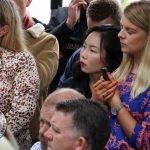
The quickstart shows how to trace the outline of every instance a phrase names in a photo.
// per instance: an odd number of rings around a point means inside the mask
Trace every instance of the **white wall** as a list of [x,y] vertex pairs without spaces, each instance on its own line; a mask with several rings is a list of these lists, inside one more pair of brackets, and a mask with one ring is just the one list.
[[[32,16],[38,19],[44,23],[48,23],[50,19],[50,0],[32,0],[32,2],[28,9],[29,9],[30,12]],[[63,0],[63,6],[68,6],[68,4],[69,4],[71,0]],[[127,1],[125,0],[116,0],[120,2],[123,1]],[[128,0],[128,2],[135,1],[137,0]]]
[[32,2],[28,9],[29,10],[31,15],[36,18],[43,22],[44,23],[48,23],[50,19],[50,0],[32,0]]

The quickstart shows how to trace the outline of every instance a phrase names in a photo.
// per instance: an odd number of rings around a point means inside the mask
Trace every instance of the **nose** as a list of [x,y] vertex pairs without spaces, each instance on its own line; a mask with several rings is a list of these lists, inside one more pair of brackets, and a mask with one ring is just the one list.
[[124,28],[123,30],[122,28],[118,34],[118,36],[121,40],[121,38],[125,38]]
[[48,126],[45,124],[41,126],[40,127],[39,134],[40,136],[44,136],[44,133],[48,130]]
[[80,54],[80,58],[85,59],[87,58],[87,56],[85,48],[83,48],[82,50],[81,48]]
[[51,126],[44,134],[44,135],[47,139],[48,141],[52,141],[53,140],[53,136],[51,130]]

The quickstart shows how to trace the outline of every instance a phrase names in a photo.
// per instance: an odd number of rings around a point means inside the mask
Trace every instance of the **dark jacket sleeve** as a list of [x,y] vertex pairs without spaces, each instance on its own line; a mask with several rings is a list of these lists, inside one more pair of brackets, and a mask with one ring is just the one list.
[[72,30],[66,26],[66,19],[65,21],[56,27],[51,31],[49,32],[52,34],[56,36],[58,40],[60,45],[62,45],[64,41],[65,42],[72,34]]
[[52,10],[51,17],[50,21],[49,22],[46,26],[46,27],[45,31],[52,34],[56,36],[59,42],[60,47],[62,47],[63,43],[64,43],[69,39],[73,32],[74,31],[66,26],[66,22],[68,15],[68,7],[59,7],[58,9],[54,10]]

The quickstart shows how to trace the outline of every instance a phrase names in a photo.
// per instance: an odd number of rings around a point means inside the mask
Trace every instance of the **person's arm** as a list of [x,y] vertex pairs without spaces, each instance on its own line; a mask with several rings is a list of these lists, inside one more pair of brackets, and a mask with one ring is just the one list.
[[59,45],[57,40],[54,36],[50,35],[52,36],[47,35],[49,37],[47,37],[48,39],[46,40],[46,35],[45,37],[45,42],[43,36],[43,45],[40,50],[42,51],[35,56],[34,54],[37,64],[37,66],[40,78],[40,89],[41,91],[46,90],[49,85],[53,79],[57,72],[58,65],[59,61]]
[[50,33],[52,31],[65,21],[66,21],[68,14],[68,7],[59,7],[56,9],[51,10],[51,17],[49,23],[48,23],[46,28],[46,32]]
[[[79,19],[80,17],[80,11],[81,7],[86,6],[87,6],[87,2],[86,4],[85,0],[71,0],[71,1],[68,8],[67,9],[65,8],[58,9],[58,10],[55,14],[54,12],[54,16],[52,16],[51,21],[50,21],[48,26],[49,26],[46,30],[46,32],[48,32],[56,36],[58,40],[60,45],[63,45],[63,42],[69,38],[72,34],[73,32],[73,28]],[[64,9],[66,11],[68,11],[68,17],[63,21],[61,22],[63,23],[58,24],[58,18],[63,15],[61,14],[64,13]]]
[[[117,118],[123,129],[125,134],[129,139],[132,143],[132,145],[136,148],[142,149],[150,146],[150,106],[150,98],[148,101],[147,107],[145,108],[145,112],[143,113],[144,117],[141,124],[138,124],[137,122],[125,107],[122,108],[118,113]],[[108,105],[112,108],[113,108],[121,104],[122,103],[120,98],[118,88],[116,88],[116,82],[114,79],[111,75],[109,75],[110,79],[110,81],[105,81],[102,79],[95,84],[94,87],[94,91],[93,89],[94,94],[92,95],[96,96],[95,99],[97,98],[99,100],[103,102],[107,102]],[[115,92],[115,93],[113,92],[114,90]]]
[[[122,127],[122,128],[124,131],[124,132],[129,139],[129,140],[135,148],[140,149],[149,149],[150,145],[150,98],[148,98],[147,102],[145,109],[143,113],[143,119],[141,123],[140,124],[138,123],[124,106],[118,113],[117,118]],[[118,106],[121,101],[118,95],[115,94],[112,99],[110,103],[108,104],[112,107],[114,107]],[[135,112],[137,113],[141,114],[139,112]]]
[[48,32],[56,36],[59,42],[59,45],[63,45],[63,44],[72,34],[73,30],[67,27],[66,24],[66,20],[64,21],[56,27],[52,30],[53,31]]
[[[136,125],[137,122],[136,121],[124,106],[118,113],[117,118],[121,125],[126,135],[130,140],[132,136],[132,135],[134,131],[134,129]],[[111,100],[109,102],[109,100],[107,101],[110,107],[113,108],[121,104],[122,103],[118,94],[115,94]]]
[[7,123],[8,126],[15,135],[20,132],[21,132],[22,129],[29,125],[29,123],[35,111],[37,103],[37,100],[39,96],[39,83],[40,85],[39,76],[37,70],[36,64],[34,59],[32,55],[27,53],[23,53],[17,57],[18,63],[17,61],[18,66],[16,69],[16,74],[13,83],[13,88],[12,86],[13,92],[13,96],[12,103],[10,111],[5,114],[6,115]]
[[146,108],[145,107],[145,111],[143,113],[143,117],[144,115],[142,122],[140,124],[138,123],[137,122],[127,110],[127,109],[124,108],[120,110],[118,116],[117,115],[118,120],[120,123],[125,133],[129,139],[129,140],[135,148],[140,149],[149,149],[150,147],[150,98]]
[[84,0],[71,0],[71,1],[68,8],[68,17],[66,21],[66,23],[67,27],[71,29],[77,22],[79,20],[80,16],[80,11],[81,7],[86,7],[87,6],[87,2]]
[[[59,45],[57,39],[52,35],[45,32],[41,31],[36,38],[34,37],[33,36],[29,30],[26,31],[26,36],[28,40],[27,42],[29,51],[31,52],[35,59],[37,64],[38,71],[40,78],[40,90],[41,92],[45,91],[45,94],[49,85],[53,79],[57,71],[59,59]],[[33,33],[36,32],[34,29],[31,29],[31,30]]]

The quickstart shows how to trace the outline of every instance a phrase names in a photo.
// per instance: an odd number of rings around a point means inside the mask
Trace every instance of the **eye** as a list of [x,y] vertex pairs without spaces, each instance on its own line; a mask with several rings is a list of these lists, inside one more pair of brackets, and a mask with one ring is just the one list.
[[135,34],[136,32],[136,31],[130,28],[127,28],[126,30],[129,35]]
[[52,130],[56,133],[60,133],[59,130],[55,129]]
[[40,119],[40,124],[43,124],[44,122],[44,120],[42,119]]
[[53,131],[56,133],[60,133],[60,130],[53,126],[51,126]]
[[95,53],[97,53],[97,50],[91,49],[90,48],[90,52]]
[[130,30],[129,30],[126,32],[130,35],[134,34],[134,32]]
[[46,123],[48,127],[51,127],[51,123],[49,122]]

